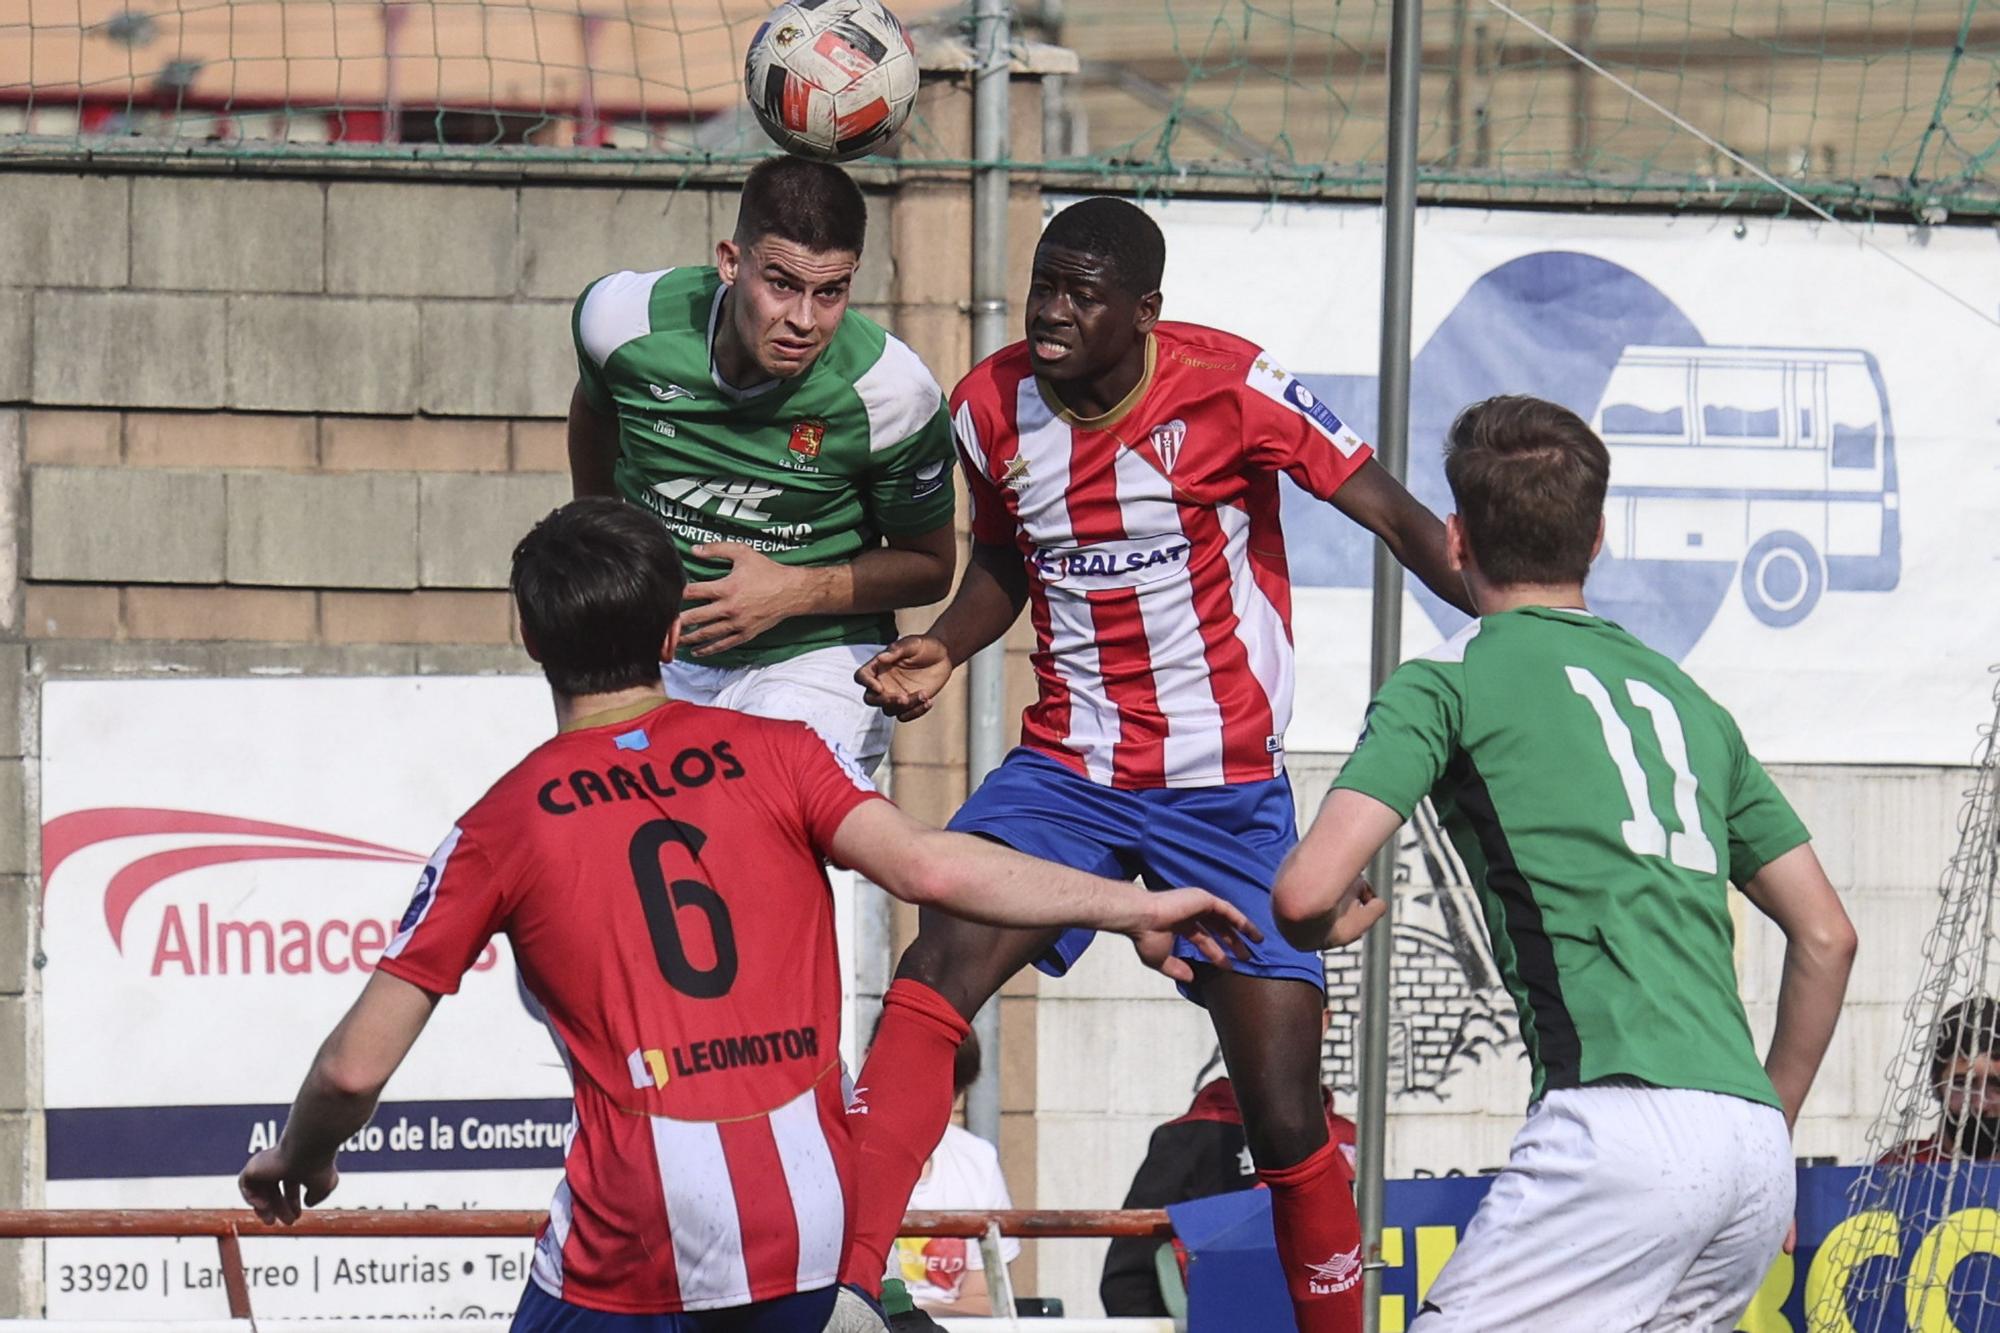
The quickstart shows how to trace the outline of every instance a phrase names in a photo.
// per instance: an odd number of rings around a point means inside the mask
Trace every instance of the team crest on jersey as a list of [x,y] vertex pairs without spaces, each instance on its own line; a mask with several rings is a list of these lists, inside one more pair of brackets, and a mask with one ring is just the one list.
[[799,460],[817,460],[820,455],[829,424],[823,419],[807,418],[794,422],[788,444],[789,451]]
[[1185,421],[1177,418],[1159,426],[1155,426],[1150,433],[1150,439],[1163,468],[1169,473],[1174,470],[1186,438],[1188,429]]

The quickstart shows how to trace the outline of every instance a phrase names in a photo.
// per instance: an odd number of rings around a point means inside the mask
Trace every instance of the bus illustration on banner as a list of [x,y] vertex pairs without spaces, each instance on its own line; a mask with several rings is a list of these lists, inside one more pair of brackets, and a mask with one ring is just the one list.
[[1872,354],[1856,349],[1634,345],[1623,349],[1591,421],[1611,452],[1612,472],[1606,507],[1606,551],[1618,560],[1736,562],[1744,604],[1764,624],[1785,628],[1808,617],[1825,589],[1881,591],[1897,587],[1901,569],[1899,507],[1893,430],[1881,374]]

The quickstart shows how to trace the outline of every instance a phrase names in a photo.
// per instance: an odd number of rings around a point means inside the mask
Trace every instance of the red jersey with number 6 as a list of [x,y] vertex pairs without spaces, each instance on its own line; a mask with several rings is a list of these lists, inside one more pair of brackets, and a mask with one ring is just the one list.
[[722,1309],[831,1285],[844,1255],[849,1160],[838,1044],[841,1001],[832,902],[823,864],[841,821],[876,793],[855,765],[805,726],[672,701],[638,719],[562,733],[533,752],[468,811],[432,857],[380,968],[428,991],[450,994],[494,933],[508,936],[524,979],[567,1046],[574,1083],[574,1136],[530,1272],[550,1295],[593,1310],[639,1314]]
[[1371,449],[1308,389],[1251,342],[1199,325],[1161,322],[1148,342],[1145,375],[1126,400],[1101,417],[1083,420],[1066,411],[1033,374],[1025,343],[1006,348],[973,369],[952,394],[953,425],[972,502],[972,532],[979,543],[1017,549],[1025,561],[1037,646],[1032,658],[1040,695],[1024,714],[1022,742],[1102,784],[1120,788],[1195,787],[1270,779],[1280,772],[1294,689],[1289,577],[1279,518],[1279,473],[1326,500],[1371,458]]

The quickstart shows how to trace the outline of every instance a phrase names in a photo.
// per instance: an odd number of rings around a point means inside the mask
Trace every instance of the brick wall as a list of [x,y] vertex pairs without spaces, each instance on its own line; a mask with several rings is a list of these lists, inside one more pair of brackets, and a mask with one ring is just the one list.
[[[735,224],[735,181],[662,182],[557,171],[545,179],[379,162],[362,174],[331,166],[289,176],[163,168],[93,174],[5,171],[0,179],[0,517],[0,1206],[39,1202],[42,1146],[35,936],[40,688],[49,678],[292,673],[336,675],[529,672],[505,587],[507,554],[528,523],[569,495],[562,423],[574,381],[569,308],[586,282],[610,270],[712,262],[713,242]],[[912,344],[946,385],[970,367],[970,194],[962,172],[863,176],[870,195],[870,240],[853,299]],[[964,699],[956,693],[927,721],[899,730],[893,784],[899,798],[922,816],[941,822],[964,796]],[[1005,1160],[1019,1202],[1035,1200],[1035,986],[1013,987],[1005,1006]],[[970,156],[969,85],[961,72],[942,72],[922,90],[927,133]],[[39,1309],[39,1260],[32,1246],[0,1250],[0,1314]],[[1013,211],[1013,272],[1025,272],[1040,223],[1038,191],[1022,188]],[[1015,153],[1039,152],[1040,100],[1027,83],[1016,97]],[[1025,637],[1015,640],[1016,701],[1026,690]],[[914,934],[913,912],[896,917],[896,944]]]

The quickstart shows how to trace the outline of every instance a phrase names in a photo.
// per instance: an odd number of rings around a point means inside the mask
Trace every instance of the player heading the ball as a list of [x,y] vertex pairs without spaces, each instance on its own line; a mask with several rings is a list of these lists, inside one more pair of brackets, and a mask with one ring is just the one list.
[[[1599,438],[1569,409],[1529,397],[1499,397],[1466,409],[1448,432],[1444,467],[1458,510],[1448,521],[1449,553],[1481,617],[1437,650],[1400,667],[1370,704],[1364,737],[1274,888],[1277,919],[1289,941],[1307,949],[1348,936],[1345,917],[1373,911],[1355,877],[1428,795],[1479,887],[1495,955],[1516,1005],[1534,1076],[1528,1119],[1499,1175],[1412,1326],[1421,1333],[1528,1328],[1554,1333],[1735,1327],[1788,1234],[1795,1186],[1790,1133],[1834,1031],[1857,938],[1792,809],[1747,747],[1733,718],[1672,662],[1586,609],[1583,582],[1602,540],[1609,457]],[[1737,990],[1728,888],[1732,882],[1784,931],[1787,943],[1774,1038],[1760,1064]]]
[[[1465,598],[1446,561],[1442,524],[1372,459],[1370,446],[1258,345],[1215,329],[1160,320],[1165,238],[1140,208],[1096,197],[1057,213],[1040,239],[1026,296],[1026,338],[977,366],[953,392],[953,425],[973,504],[973,553],[953,602],[925,634],[900,639],[861,671],[870,697],[899,718],[924,713],[955,668],[1031,608],[1038,696],[1024,715],[1021,743],[953,818],[952,827],[1094,873],[1143,877],[1148,886],[1206,883],[1256,920],[1270,922],[1269,882],[1297,837],[1283,745],[1293,700],[1290,588],[1278,507],[1281,473],[1375,533],[1449,602]],[[1244,1113],[1246,1136],[1262,1181],[1271,1187],[1278,1244],[1301,1333],[1358,1330],[1361,1310],[1359,1232],[1346,1165],[1329,1140],[1320,1088],[1318,1036],[1325,978],[1319,954],[1279,942],[1274,931],[1245,964],[1222,974],[1196,960],[1187,993],[1208,1009]],[[976,1010],[1024,965],[1061,975],[1089,943],[1089,932],[1003,929],[929,915],[900,963],[861,1082],[870,1089],[870,1113],[861,1130],[862,1191],[847,1281],[873,1288],[911,1187],[950,1116],[952,1052]]]
[[682,569],[666,529],[638,509],[610,499],[579,499],[552,513],[515,548],[512,584],[529,653],[541,663],[553,693],[558,732],[504,776],[454,825],[425,868],[397,933],[355,1005],[321,1046],[277,1145],[249,1161],[240,1189],[262,1219],[291,1222],[335,1188],[337,1147],[367,1123],[381,1091],[431,1016],[496,933],[507,936],[522,978],[562,1037],[574,1074],[574,1134],[513,1328],[588,1333],[629,1328],[629,1316],[682,1314],[674,1329],[820,1333],[832,1311],[854,1181],[839,1048],[840,982],[826,861],[856,869],[904,900],[1017,929],[1080,923],[1129,935],[1147,962],[1180,979],[1191,974],[1175,943],[1185,940],[1208,965],[1223,965],[1257,933],[1240,911],[1198,889],[1168,895],[1042,863],[979,839],[928,828],[880,797],[852,761],[806,726],[668,699],[657,666],[677,638]]
[[866,237],[867,207],[861,192],[839,167],[795,157],[757,164],[743,186],[734,234],[716,243],[716,266],[615,273],[591,283],[575,305],[573,328],[580,373],[567,425],[574,493],[621,496],[654,512],[673,534],[691,579],[680,650],[666,672],[675,697],[809,723],[873,772],[887,748],[890,725],[852,686],[853,672],[895,634],[894,609],[932,603],[947,594],[956,558],[949,424],[937,382],[910,348],[848,305]]

